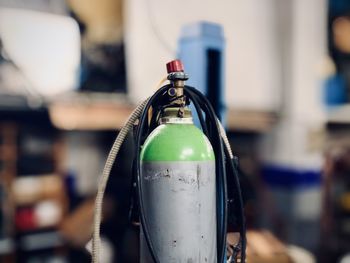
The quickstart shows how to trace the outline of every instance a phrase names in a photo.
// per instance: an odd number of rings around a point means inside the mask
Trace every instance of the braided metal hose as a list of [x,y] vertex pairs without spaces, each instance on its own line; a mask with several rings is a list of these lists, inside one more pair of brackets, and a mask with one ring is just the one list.
[[92,263],[100,263],[100,242],[101,244],[100,235],[100,230],[102,210],[103,199],[106,187],[110,174],[112,168],[119,150],[127,135],[129,131],[133,129],[134,124],[139,118],[144,108],[148,101],[147,99],[138,105],[129,117],[126,123],[119,133],[110,151],[104,167],[102,175],[99,183],[98,188],[97,194],[95,202],[94,225],[92,243]]

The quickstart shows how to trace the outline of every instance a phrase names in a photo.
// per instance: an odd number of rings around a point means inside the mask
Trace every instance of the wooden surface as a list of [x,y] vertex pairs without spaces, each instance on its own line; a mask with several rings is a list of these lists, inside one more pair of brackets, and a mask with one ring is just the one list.
[[[65,130],[110,130],[121,129],[128,117],[136,106],[128,102],[127,98],[112,94],[110,95],[101,95],[97,98],[91,95],[74,96],[71,99],[52,102],[49,107],[49,112],[51,120],[57,128]],[[227,113],[227,125],[229,130],[234,131],[261,132],[265,132],[271,129],[277,118],[275,114],[268,112],[249,110],[233,109],[229,109]]]
[[327,123],[330,124],[342,124],[349,125],[350,127],[350,105],[349,103],[341,106],[338,106],[328,110],[327,115]]
[[323,139],[324,143],[323,150],[328,151],[336,149],[344,149],[350,147],[350,104],[344,104],[346,105],[338,106],[328,110],[327,120],[326,127],[326,138]]
[[[293,263],[292,259],[289,256],[287,247],[276,237],[270,232],[266,230],[248,230],[247,233],[247,251],[246,249],[247,258],[246,262],[253,263]],[[235,233],[229,233],[227,236],[227,240],[229,244],[233,245],[237,244],[240,236]]]
[[227,126],[229,130],[234,131],[262,132],[266,132],[270,130],[273,126],[273,125],[277,120],[277,115],[271,112],[257,111],[251,110],[233,109],[229,109],[227,115]]

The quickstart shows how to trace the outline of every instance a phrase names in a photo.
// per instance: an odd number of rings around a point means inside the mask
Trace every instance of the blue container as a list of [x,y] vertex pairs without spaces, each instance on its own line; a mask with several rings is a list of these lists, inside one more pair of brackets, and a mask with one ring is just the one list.
[[346,82],[343,76],[339,74],[337,74],[330,77],[325,81],[324,85],[323,100],[326,106],[337,106],[346,103],[347,99],[347,95]]
[[[182,61],[184,65],[186,73],[188,73],[190,77],[187,83],[188,85],[193,86],[207,96],[213,106],[216,113],[221,121],[225,121],[224,79],[224,53],[225,41],[223,35],[223,28],[218,24],[207,22],[198,22],[193,24],[187,25],[182,28],[181,35],[179,42],[179,57]],[[194,115],[196,125],[198,121]]]

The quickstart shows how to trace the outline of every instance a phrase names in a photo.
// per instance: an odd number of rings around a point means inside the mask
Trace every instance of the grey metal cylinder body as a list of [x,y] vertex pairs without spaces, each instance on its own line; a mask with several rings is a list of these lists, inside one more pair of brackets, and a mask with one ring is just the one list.
[[[141,163],[142,175],[141,182],[143,190],[144,209],[151,240],[157,256],[161,263],[201,263],[206,262],[213,263],[217,263],[216,230],[216,205],[215,160],[204,160],[202,161],[144,161]],[[140,243],[140,263],[154,263],[149,253],[147,245],[141,228]]]

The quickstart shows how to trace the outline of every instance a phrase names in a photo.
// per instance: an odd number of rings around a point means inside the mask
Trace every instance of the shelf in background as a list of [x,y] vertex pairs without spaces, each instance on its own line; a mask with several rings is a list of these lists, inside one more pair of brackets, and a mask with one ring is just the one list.
[[336,107],[333,107],[335,108],[329,110],[327,118],[327,124],[330,125],[342,125],[349,126],[350,128],[350,104],[344,104],[344,105]]
[[251,110],[233,109],[229,109],[227,115],[227,127],[229,131],[253,132],[259,133],[268,132],[273,126],[277,121],[277,116],[275,113],[266,111]]
[[[128,117],[136,106],[129,102],[125,95],[115,94],[98,94],[100,93],[80,94],[75,93],[71,98],[67,99],[53,101],[49,107],[49,113],[51,120],[55,127],[65,130],[112,130],[121,129]],[[232,131],[263,132],[268,131],[277,120],[276,114],[269,112],[251,110],[229,109],[227,116],[227,128]]]
[[350,103],[335,107],[328,110],[326,125],[327,136],[325,140],[325,144],[324,148],[328,150],[331,149],[344,149],[350,147]]
[[120,129],[134,108],[134,106],[128,101],[126,97],[118,94],[83,93],[81,94],[76,93],[69,97],[70,98],[55,100],[49,106],[49,116],[54,126],[60,129],[67,130],[111,130]]
[[15,244],[13,239],[9,238],[0,238],[0,255],[4,255],[9,254],[14,252],[14,250]]
[[52,200],[59,201],[64,199],[63,192],[64,194],[64,184],[63,179],[60,175],[54,174],[46,174],[44,175],[34,175],[18,176],[13,179],[12,185],[12,189],[14,202],[16,206],[29,206],[47,200]]
[[47,232],[30,234],[24,235],[20,237],[19,242],[21,248],[25,251],[41,250],[46,249],[55,248],[63,246],[64,244],[63,240],[60,234],[56,231],[50,231],[52,232]]

